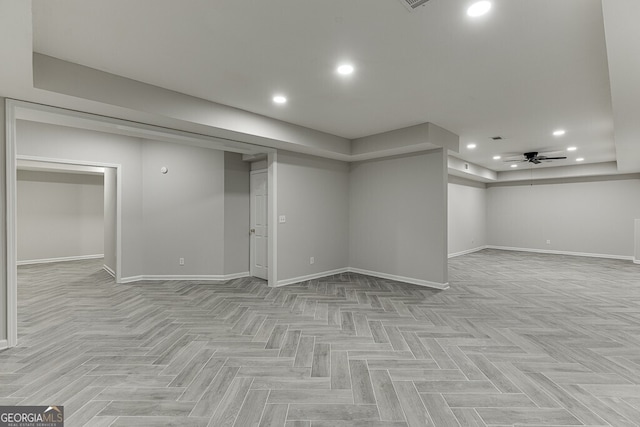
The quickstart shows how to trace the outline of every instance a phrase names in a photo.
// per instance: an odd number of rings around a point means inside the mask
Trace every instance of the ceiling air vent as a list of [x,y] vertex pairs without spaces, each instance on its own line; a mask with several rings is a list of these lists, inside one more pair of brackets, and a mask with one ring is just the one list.
[[428,2],[430,0],[400,0],[400,1],[409,11],[413,11],[417,9],[418,7],[422,6]]

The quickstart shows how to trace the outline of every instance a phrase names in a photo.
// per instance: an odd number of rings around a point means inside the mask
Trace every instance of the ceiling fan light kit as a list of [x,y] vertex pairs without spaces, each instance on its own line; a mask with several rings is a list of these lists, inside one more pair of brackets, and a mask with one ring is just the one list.
[[537,152],[527,152],[523,154],[524,158],[512,160],[505,160],[505,162],[521,162],[525,163],[527,162],[535,164],[540,164],[544,161],[547,161],[567,159],[567,157],[563,156],[552,157],[544,155],[541,155]]

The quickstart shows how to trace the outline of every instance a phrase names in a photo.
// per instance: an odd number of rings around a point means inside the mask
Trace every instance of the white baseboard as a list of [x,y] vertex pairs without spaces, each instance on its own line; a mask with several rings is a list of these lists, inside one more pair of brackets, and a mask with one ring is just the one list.
[[449,283],[440,283],[428,281],[420,279],[411,278],[407,277],[372,271],[355,268],[349,268],[348,270],[351,272],[370,276],[402,282],[426,287],[433,288],[440,290],[445,290],[449,288]]
[[0,350],[3,350],[8,348],[8,341],[6,340],[0,340]]
[[489,248],[485,245],[479,247],[462,251],[454,253],[449,254],[447,258],[452,258],[472,253],[480,251]]
[[300,276],[295,278],[279,280],[277,283],[276,287],[284,286],[304,282],[310,280],[321,278],[334,275],[348,272],[350,270],[347,268],[343,268],[339,269],[326,271],[305,276]]
[[240,273],[236,273],[224,275],[222,280],[231,280],[241,278],[249,277],[251,276],[250,272],[242,272]]
[[407,283],[442,290],[449,288],[449,284],[432,282],[419,279],[405,277],[355,268],[348,267],[339,269],[321,272],[310,275],[287,279],[277,281],[277,287],[299,283],[311,280],[349,272],[360,274]]
[[584,257],[601,258],[607,259],[628,260],[632,260],[635,258],[632,256],[625,256],[606,254],[587,253],[552,250],[535,249],[527,248],[507,247],[501,246],[487,245],[486,248],[488,249],[492,249],[510,251],[528,252],[535,253],[551,254],[564,255]]
[[[396,281],[443,290],[449,288],[449,283],[440,283],[378,272],[354,268],[341,268],[288,279],[278,280],[276,287],[286,286],[311,280],[349,272],[372,276]],[[250,276],[249,272],[226,275],[193,275],[189,276],[167,275],[141,275],[121,278],[119,282],[123,284],[141,281],[155,281],[186,280],[198,281],[196,280],[211,281],[226,281]]]
[[115,278],[116,276],[115,271],[113,271],[110,267],[105,264],[104,266],[103,264],[103,269],[109,274],[113,277]]
[[239,278],[247,277],[251,276],[249,272],[245,272],[241,273],[237,273],[226,275],[142,275],[120,278],[122,279],[118,282],[122,284],[137,282],[138,281],[226,281]]
[[144,280],[142,275],[140,275],[138,276],[123,277],[116,283],[122,284],[131,283]]
[[18,266],[25,265],[40,264],[61,262],[74,261],[103,258],[105,254],[95,254],[93,255],[75,256],[43,259],[29,260],[18,261],[17,264]]
[[638,259],[634,259],[634,263],[636,264],[640,264],[640,260]]

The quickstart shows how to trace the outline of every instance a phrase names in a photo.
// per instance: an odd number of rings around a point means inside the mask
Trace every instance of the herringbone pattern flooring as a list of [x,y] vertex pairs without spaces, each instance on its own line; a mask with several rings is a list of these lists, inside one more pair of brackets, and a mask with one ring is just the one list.
[[626,262],[486,250],[450,260],[450,290],[438,291],[350,273],[283,288],[270,289],[261,281],[246,278],[225,283],[163,282],[118,285],[93,261],[19,267],[19,347],[0,353],[0,404],[64,404],[68,426],[373,426],[425,426],[560,425],[623,426],[640,424],[640,267]]

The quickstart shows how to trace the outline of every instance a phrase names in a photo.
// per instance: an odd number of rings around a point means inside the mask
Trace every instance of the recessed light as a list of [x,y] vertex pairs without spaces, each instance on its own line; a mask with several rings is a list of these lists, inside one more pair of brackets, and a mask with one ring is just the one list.
[[287,98],[285,96],[281,95],[277,95],[273,97],[273,102],[277,104],[284,104],[287,102]]
[[516,168],[519,166],[517,164],[513,164],[512,163],[511,168]]
[[336,70],[338,74],[343,75],[350,75],[353,73],[355,69],[353,65],[349,64],[343,64],[339,66],[338,66]]
[[555,130],[553,133],[554,136],[561,136],[565,135],[566,131],[562,129],[557,129],[559,130]]
[[582,162],[586,159],[582,158],[578,158],[577,157],[576,162]]
[[471,143],[467,145],[467,148],[470,149],[474,149],[478,146],[474,143]]
[[500,160],[501,158],[501,156],[497,155],[492,157],[494,158],[492,159],[496,160]]
[[567,151],[576,151],[577,149],[577,147],[571,146],[573,147],[569,147],[568,146]]
[[489,12],[492,6],[491,2],[486,0],[476,2],[470,6],[467,10],[467,15],[471,17],[478,17],[484,15]]

